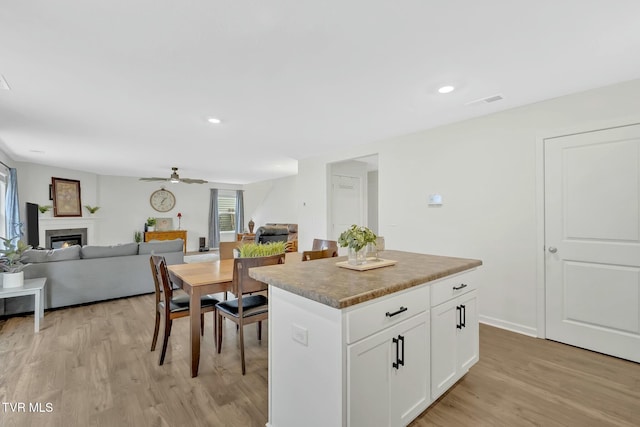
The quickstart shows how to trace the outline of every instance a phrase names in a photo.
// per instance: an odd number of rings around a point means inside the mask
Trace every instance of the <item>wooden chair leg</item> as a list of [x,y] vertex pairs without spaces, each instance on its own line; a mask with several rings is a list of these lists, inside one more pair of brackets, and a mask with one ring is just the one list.
[[257,330],[258,340],[261,340],[262,326],[262,321],[259,321],[257,324]]
[[213,311],[214,325],[213,329],[214,331],[214,343],[217,351],[218,343],[217,338],[218,334],[217,323],[217,311],[215,310]]
[[201,336],[204,336],[204,326],[205,328],[204,319],[204,313],[201,313]]
[[222,327],[223,321],[222,316],[218,315],[217,318],[217,331],[218,329],[217,336],[217,349],[218,355],[221,351],[222,339]]
[[170,334],[172,326],[172,320],[167,317],[165,317],[165,330],[163,340],[163,344],[161,354],[160,353],[159,365],[163,365],[167,348],[168,341]]
[[154,351],[156,346],[159,331],[160,321],[160,312],[156,309],[154,334],[153,335],[151,347],[151,351]]
[[240,335],[240,349],[241,357],[242,371],[242,375],[245,375],[246,370],[245,367],[245,362],[244,341],[244,332],[243,334],[244,329],[241,324],[239,329]]

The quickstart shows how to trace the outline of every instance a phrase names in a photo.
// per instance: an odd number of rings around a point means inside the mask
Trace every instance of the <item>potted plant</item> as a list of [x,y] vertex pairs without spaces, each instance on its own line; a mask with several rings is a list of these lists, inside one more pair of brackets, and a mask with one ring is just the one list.
[[135,231],[134,234],[134,241],[137,243],[141,243],[142,241],[142,233],[139,231]]
[[238,248],[240,258],[251,258],[269,256],[274,255],[281,254],[285,253],[286,247],[286,242],[270,242],[262,244],[252,243],[246,243],[242,245]]
[[377,237],[375,233],[365,226],[359,226],[354,224],[348,229],[340,234],[338,241],[338,244],[342,247],[348,247],[348,263],[354,265],[360,265],[366,263],[366,246],[370,243],[375,243]]
[[51,205],[39,205],[38,208],[39,212],[43,214],[44,214],[53,208],[52,207]]
[[101,208],[98,206],[93,207],[89,205],[85,205],[84,207],[88,210],[90,214],[94,214]]
[[[3,272],[3,287],[7,288],[20,287],[24,285],[24,268],[30,264],[22,262],[24,251],[32,248],[17,237],[10,239],[2,237],[1,239],[4,247],[0,250],[0,268]],[[18,242],[14,243],[15,239]]]
[[146,224],[147,226],[147,231],[153,231],[155,230],[155,226],[157,221],[155,217],[148,217],[147,220]]

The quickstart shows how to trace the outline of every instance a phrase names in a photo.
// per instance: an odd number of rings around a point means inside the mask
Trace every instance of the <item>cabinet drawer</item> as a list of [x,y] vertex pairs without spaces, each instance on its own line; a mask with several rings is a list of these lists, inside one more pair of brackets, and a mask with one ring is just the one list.
[[429,288],[426,286],[421,286],[402,293],[385,297],[381,300],[376,300],[362,307],[358,307],[346,314],[347,343],[353,343],[363,338],[373,334],[407,319],[419,313],[429,310]]
[[436,282],[430,286],[431,294],[431,306],[434,307],[453,298],[467,293],[477,288],[477,284],[473,277],[472,270],[463,272],[451,277],[447,277]]

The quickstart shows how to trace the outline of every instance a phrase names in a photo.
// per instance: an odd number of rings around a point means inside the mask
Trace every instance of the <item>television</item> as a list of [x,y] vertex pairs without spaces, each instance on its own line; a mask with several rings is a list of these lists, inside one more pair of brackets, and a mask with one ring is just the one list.
[[39,215],[38,204],[26,202],[26,222],[27,244],[35,248],[39,247]]

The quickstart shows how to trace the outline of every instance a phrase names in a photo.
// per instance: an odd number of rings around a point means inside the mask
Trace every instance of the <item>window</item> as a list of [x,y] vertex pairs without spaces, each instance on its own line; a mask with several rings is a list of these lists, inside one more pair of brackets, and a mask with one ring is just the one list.
[[234,232],[236,228],[236,214],[235,210],[236,206],[236,199],[235,192],[230,192],[220,191],[218,197],[218,212],[220,232]]

